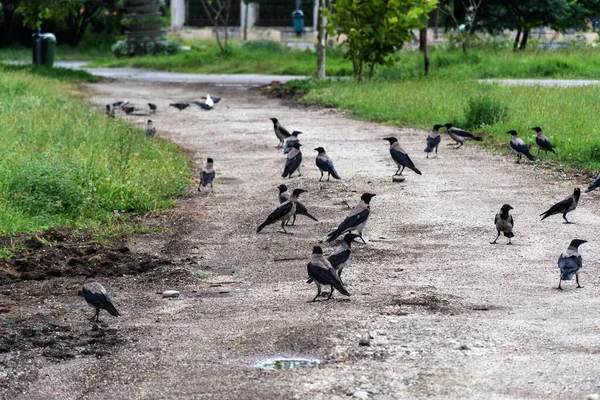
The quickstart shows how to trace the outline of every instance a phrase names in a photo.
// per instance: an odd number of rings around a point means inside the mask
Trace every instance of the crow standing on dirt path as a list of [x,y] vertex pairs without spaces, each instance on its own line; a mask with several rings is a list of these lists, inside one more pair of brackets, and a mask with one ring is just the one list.
[[412,170],[417,174],[422,175],[419,169],[417,169],[405,150],[401,147],[398,141],[395,137],[390,137],[382,139],[389,142],[390,146],[389,150],[392,158],[397,165],[398,169],[394,175],[402,175],[402,173],[406,167]]
[[299,131],[293,131],[290,137],[287,138],[284,142],[283,148],[283,152],[284,154],[288,154],[294,147],[294,143],[299,143],[299,140],[298,135],[303,133]]
[[582,288],[579,282],[578,275],[579,271],[582,267],[582,258],[579,252],[578,247],[582,244],[587,243],[587,240],[573,239],[566,251],[559,256],[558,263],[558,267],[560,270],[560,274],[559,285],[557,289],[562,290],[561,284],[563,280],[572,280],[573,273],[575,274],[577,286],[577,288]]
[[188,107],[189,107],[189,103],[173,103],[168,105],[176,108],[181,111],[182,111]]
[[293,148],[287,155],[284,170],[282,176],[284,178],[288,177],[291,178],[292,174],[297,171],[299,176],[301,176],[300,169],[302,161],[302,154],[300,150],[301,145],[298,141],[297,143],[295,143]]
[[477,136],[470,132],[454,127],[451,123],[447,123],[443,126],[445,126],[450,137],[455,141],[458,146],[455,148],[457,149],[463,146],[465,141],[470,140],[482,141],[483,140],[481,136]]
[[83,296],[88,304],[96,309],[96,314],[90,319],[99,322],[99,315],[100,309],[105,309],[110,314],[116,318],[120,315],[113,303],[111,297],[104,287],[92,276],[87,276],[82,289]]
[[[295,225],[296,215],[303,215],[310,218],[315,221],[318,222],[316,218],[309,213],[304,205],[298,201],[296,203],[296,211],[293,217],[292,223],[287,225]],[[291,195],[288,190],[287,186],[284,184],[278,185],[279,193],[279,197],[278,197],[280,204],[282,204],[290,199]]]
[[149,137],[153,138],[154,137],[156,133],[156,129],[153,125],[153,124],[152,120],[148,120],[147,123],[146,132],[146,136]]
[[438,148],[441,141],[441,137],[439,133],[439,129],[443,127],[443,125],[436,124],[433,128],[432,132],[429,133],[426,140],[426,147],[424,150],[427,154],[426,158],[429,158],[429,153],[435,151],[437,157]]
[[347,232],[356,231],[361,240],[366,244],[362,236],[362,232],[370,215],[370,200],[377,195],[369,193],[364,193],[361,197],[359,203],[350,213],[338,227],[338,228],[329,234],[326,240],[329,244],[342,234]]
[[[347,233],[344,237],[342,241],[333,251],[327,259],[338,274],[341,280],[341,276],[343,269],[351,259],[352,252],[351,245],[354,240],[360,236],[351,233]],[[309,278],[307,282],[309,284],[313,282],[313,278]]]
[[556,153],[551,143],[548,138],[544,135],[542,129],[539,127],[530,128],[536,132],[536,143],[538,147],[538,157],[541,149],[547,153],[549,151],[555,154],[556,156]]
[[314,246],[307,267],[309,278],[314,280],[317,286],[318,292],[311,302],[315,302],[321,293],[321,285],[328,285],[332,287],[328,299],[331,299],[333,295],[333,287],[343,295],[350,296],[350,293],[345,288],[339,276],[328,260],[323,256],[323,252],[321,246]]
[[513,218],[508,212],[514,208],[508,204],[504,204],[501,208],[500,213],[496,214],[494,222],[495,226],[497,230],[497,236],[491,244],[496,244],[499,237],[502,232],[505,237],[509,238],[509,239],[507,244],[511,245],[511,238],[514,237],[514,233],[512,231],[514,225]]
[[568,213],[576,209],[580,196],[580,188],[575,188],[573,194],[567,197],[563,200],[555,204],[548,210],[539,215],[542,216],[541,220],[543,220],[550,216],[557,214],[563,214],[563,218],[567,224],[570,224],[566,217],[567,213]]
[[289,138],[291,135],[280,123],[277,118],[270,118],[270,119],[273,123],[276,136],[279,139],[280,143],[275,147],[277,148],[282,147],[283,144],[285,139]]
[[600,172],[595,178],[591,184],[590,184],[585,192],[588,193],[596,189],[596,188],[600,187]]
[[148,103],[149,114],[155,113],[157,110],[157,105],[153,103]]
[[536,158],[531,154],[529,146],[525,145],[522,139],[518,137],[518,133],[514,130],[512,130],[505,132],[512,136],[510,142],[510,146],[513,151],[517,156],[517,164],[519,164],[523,154],[530,160],[534,162]]
[[214,162],[212,158],[207,158],[207,161],[199,176],[200,181],[198,189],[199,193],[201,191],[201,187],[205,187],[210,184],[211,191],[214,193],[213,188],[213,182],[216,175],[213,165]]
[[329,181],[331,175],[336,179],[341,179],[336,170],[330,157],[326,153],[324,147],[318,147],[313,150],[318,152],[316,159],[316,164],[319,169],[321,173],[321,177],[320,177],[319,181],[322,181],[323,176],[324,172],[328,173],[327,181]]
[[298,198],[300,194],[306,191],[302,189],[295,189],[290,197],[290,199],[282,204],[268,216],[266,220],[258,227],[256,232],[258,233],[265,227],[278,221],[281,221],[281,226],[283,230],[283,233],[288,233],[285,229],[285,225],[292,217],[295,214]]

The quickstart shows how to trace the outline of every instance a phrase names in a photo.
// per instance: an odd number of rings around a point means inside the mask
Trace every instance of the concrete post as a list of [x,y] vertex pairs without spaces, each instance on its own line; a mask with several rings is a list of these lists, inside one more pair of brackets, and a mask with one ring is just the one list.
[[316,32],[317,26],[317,22],[319,6],[320,3],[319,0],[315,0],[314,4],[313,17],[313,30],[315,30]]
[[171,27],[170,27],[172,31],[181,30],[185,24],[185,20],[186,14],[185,16],[186,7],[185,0],[171,0]]

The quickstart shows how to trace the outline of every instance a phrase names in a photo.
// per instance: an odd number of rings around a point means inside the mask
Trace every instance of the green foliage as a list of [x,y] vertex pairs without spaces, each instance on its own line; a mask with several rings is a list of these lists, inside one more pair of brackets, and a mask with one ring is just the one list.
[[155,41],[139,43],[134,45],[124,40],[120,40],[112,47],[112,51],[115,57],[127,57],[149,55],[170,55],[178,53],[181,49],[180,43],[176,41]]
[[493,98],[486,94],[468,98],[465,114],[465,118],[466,128],[471,129],[478,129],[497,124],[506,120],[508,116],[509,110],[507,106],[502,102]]
[[145,17],[142,15],[138,16],[144,18],[132,17],[126,17],[121,20],[121,25],[128,27],[131,26],[140,26],[147,25],[160,24],[164,25],[166,20],[164,17],[159,17],[155,16],[149,17]]
[[41,65],[17,65],[0,63],[0,72],[26,72],[30,74],[42,77],[50,78],[67,82],[84,82],[93,83],[98,82],[100,78],[82,70],[75,70],[67,68],[63,68],[57,67],[51,68]]
[[394,53],[400,50],[405,42],[411,37],[410,29],[423,27],[426,23],[428,13],[434,10],[439,0],[372,0],[368,1],[356,0],[336,0],[333,6],[333,11],[329,16],[327,28],[331,35],[346,35],[341,45],[346,49],[345,57],[351,60],[353,65],[354,77],[360,80],[363,75],[363,66],[368,66],[370,78],[376,65],[392,65],[394,61]]

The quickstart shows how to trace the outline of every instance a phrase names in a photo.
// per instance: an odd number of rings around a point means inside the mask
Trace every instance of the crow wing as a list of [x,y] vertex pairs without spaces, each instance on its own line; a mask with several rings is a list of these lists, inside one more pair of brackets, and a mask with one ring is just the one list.
[[285,167],[283,172],[282,177],[286,177],[291,175],[298,169],[301,164],[302,160],[302,155],[300,152],[299,154],[292,158],[286,159]]
[[326,172],[330,173],[335,179],[340,179],[340,178],[333,164],[332,160],[328,157],[323,157],[317,156],[316,160],[316,164],[319,169]]
[[561,271],[561,280],[571,280],[573,275],[579,271],[582,267],[582,256],[575,256],[565,257],[562,253],[558,260],[558,267]]
[[539,147],[540,149],[549,151],[554,152],[553,147],[549,140],[546,138],[545,137],[543,138],[536,137],[536,143]]
[[368,219],[370,213],[370,209],[366,208],[360,212],[355,214],[350,215],[343,220],[336,230],[328,235],[331,238],[335,236],[336,237],[340,235],[344,232],[355,228],[359,225],[364,222]]
[[600,186],[600,174],[598,174],[594,180],[589,186],[586,191],[586,193],[590,192],[594,190]]
[[215,176],[215,172],[214,170],[209,173],[205,171],[202,171],[200,175],[200,181],[203,186],[205,186],[209,184],[214,180]]
[[548,210],[540,215],[545,215],[545,217],[552,215],[566,212],[573,204],[574,200],[572,196],[569,197],[559,202],[554,205]]
[[449,129],[449,131],[458,136],[459,136],[473,139],[477,137],[472,133],[455,127],[453,127]]
[[332,266],[337,271],[337,267],[342,264],[346,262],[350,259],[351,254],[351,250],[350,249],[346,249],[336,254],[331,254],[328,258],[328,260]]
[[441,141],[441,136],[437,135],[439,136],[432,137],[428,136],[426,140],[427,148],[426,146],[425,152],[429,152],[433,151],[433,149],[439,145]]
[[418,174],[421,175],[421,173],[416,167],[408,155],[399,151],[394,148],[390,148],[390,152],[392,157],[395,162],[412,170]]
[[119,316],[119,313],[112,302],[112,299],[103,286],[96,282],[89,282],[84,285],[82,291],[85,299],[88,303],[94,307],[104,309],[108,311],[111,315],[115,316]]
[[341,280],[338,275],[332,267],[326,268],[324,266],[316,265],[312,263],[307,263],[307,270],[309,277],[313,279],[317,282],[323,285],[328,285],[332,286],[342,294],[348,296],[350,295],[347,290],[343,286]]

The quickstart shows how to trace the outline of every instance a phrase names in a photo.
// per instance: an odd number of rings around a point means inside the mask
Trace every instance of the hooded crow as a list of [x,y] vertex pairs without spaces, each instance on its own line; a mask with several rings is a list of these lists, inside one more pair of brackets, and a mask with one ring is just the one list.
[[328,260],[323,256],[323,252],[321,246],[314,246],[307,266],[307,270],[309,278],[314,280],[317,286],[318,291],[317,294],[312,300],[314,303],[321,293],[321,285],[328,285],[332,287],[331,291],[328,298],[329,300],[333,295],[333,287],[343,295],[350,296],[350,293],[345,288],[339,276]]
[[560,274],[559,285],[557,289],[562,290],[561,284],[563,280],[572,280],[574,274],[576,278],[577,288],[581,288],[578,277],[579,271],[582,267],[582,258],[579,252],[578,247],[582,244],[587,243],[587,240],[573,239],[566,251],[559,256],[558,263],[558,267],[560,270]]
[[531,154],[529,146],[525,145],[522,139],[518,137],[518,133],[514,130],[512,130],[505,132],[512,136],[510,142],[510,146],[512,150],[517,156],[517,163],[519,164],[523,154],[530,160],[534,162],[536,158]]
[[83,296],[88,304],[96,309],[95,315],[91,319],[99,323],[99,315],[100,309],[105,309],[110,314],[116,318],[120,315],[113,303],[111,297],[104,287],[92,276],[88,276],[85,281],[82,290]]
[[149,103],[147,104],[149,109],[149,114],[154,113],[157,111],[157,105],[152,103]]
[[433,128],[432,132],[429,133],[426,140],[426,147],[423,151],[427,153],[427,159],[430,153],[434,151],[434,149],[437,157],[438,147],[441,141],[441,137],[439,133],[439,129],[443,127],[443,125],[436,124]]
[[394,175],[401,175],[403,171],[406,167],[412,170],[417,174],[422,175],[422,174],[416,167],[404,149],[400,145],[398,141],[395,137],[389,137],[382,140],[387,140],[390,144],[390,148],[389,148],[392,158],[397,165],[398,169]]
[[[354,240],[360,236],[351,233],[347,233],[344,237],[342,241],[333,251],[327,259],[338,274],[341,280],[341,276],[343,269],[351,259],[352,252],[351,245]],[[307,282],[309,284],[313,282],[313,278],[309,278]]]
[[497,236],[493,242],[489,242],[492,244],[496,244],[499,237],[502,232],[505,237],[509,238],[508,242],[507,244],[511,245],[511,238],[514,237],[514,233],[512,231],[514,225],[513,218],[508,212],[514,208],[508,204],[504,204],[501,208],[500,212],[496,214],[494,221],[495,226],[497,230]]
[[280,123],[277,118],[270,118],[270,119],[273,123],[276,136],[279,139],[280,143],[275,148],[282,147],[284,140],[291,136],[291,135]]
[[323,176],[324,172],[328,172],[328,177],[327,181],[329,181],[331,175],[336,179],[341,179],[336,170],[330,157],[326,153],[324,147],[318,147],[313,150],[318,152],[316,159],[316,164],[319,169],[321,173],[321,177],[320,177],[319,181],[322,181]]
[[257,234],[265,227],[276,222],[281,221],[281,226],[284,233],[288,233],[285,229],[285,223],[289,221],[296,212],[296,207],[298,198],[301,193],[306,191],[302,189],[295,189],[291,195],[289,200],[283,203],[267,217],[267,218],[257,229]]
[[198,191],[201,191],[201,187],[205,187],[210,184],[211,192],[213,192],[213,181],[216,174],[213,165],[213,159],[208,157],[204,168],[201,171],[199,176],[200,182],[198,189]]
[[288,154],[293,148],[295,143],[299,143],[299,140],[298,135],[303,133],[299,131],[293,131],[290,137],[287,138],[284,142],[283,148],[283,152],[284,154]]
[[590,184],[585,192],[588,193],[596,189],[596,188],[600,187],[600,172],[595,178],[591,184]]
[[550,216],[557,214],[563,214],[563,218],[567,224],[572,223],[567,220],[566,215],[570,212],[576,209],[580,196],[580,188],[575,188],[573,194],[567,197],[563,200],[555,204],[548,210],[539,215],[542,216],[541,220],[543,220]]
[[182,111],[188,107],[189,107],[189,103],[173,103],[168,105],[176,108],[181,111]]
[[[296,211],[293,217],[292,223],[288,225],[295,225],[296,215],[303,215],[308,217],[317,222],[319,221],[308,212],[305,206],[297,200],[296,205]],[[291,196],[286,185],[282,184],[278,186],[279,192],[279,197],[278,197],[280,204],[281,204],[289,200]]]
[[361,197],[361,199],[358,204],[334,231],[329,233],[326,241],[330,243],[343,234],[347,232],[356,231],[361,240],[366,244],[362,236],[362,232],[370,215],[370,200],[377,195],[369,193],[364,193]]
[[156,133],[156,129],[153,125],[153,124],[152,120],[148,120],[147,123],[146,132],[146,136],[153,138],[154,137]]
[[553,146],[549,140],[543,133],[542,129],[539,127],[530,128],[536,132],[536,143],[538,147],[538,154],[537,152],[538,156],[541,149],[547,153],[549,151],[556,155],[556,153],[554,149],[553,150]]
[[454,127],[451,123],[447,123],[443,126],[445,126],[450,137],[455,141],[458,146],[455,148],[457,149],[463,146],[465,141],[470,140],[482,141],[484,139],[480,136],[477,136],[470,132]]
[[283,178],[289,177],[290,179],[294,172],[298,171],[298,175],[301,177],[300,168],[302,161],[302,154],[300,150],[301,145],[298,141],[287,155],[283,174],[282,175]]

